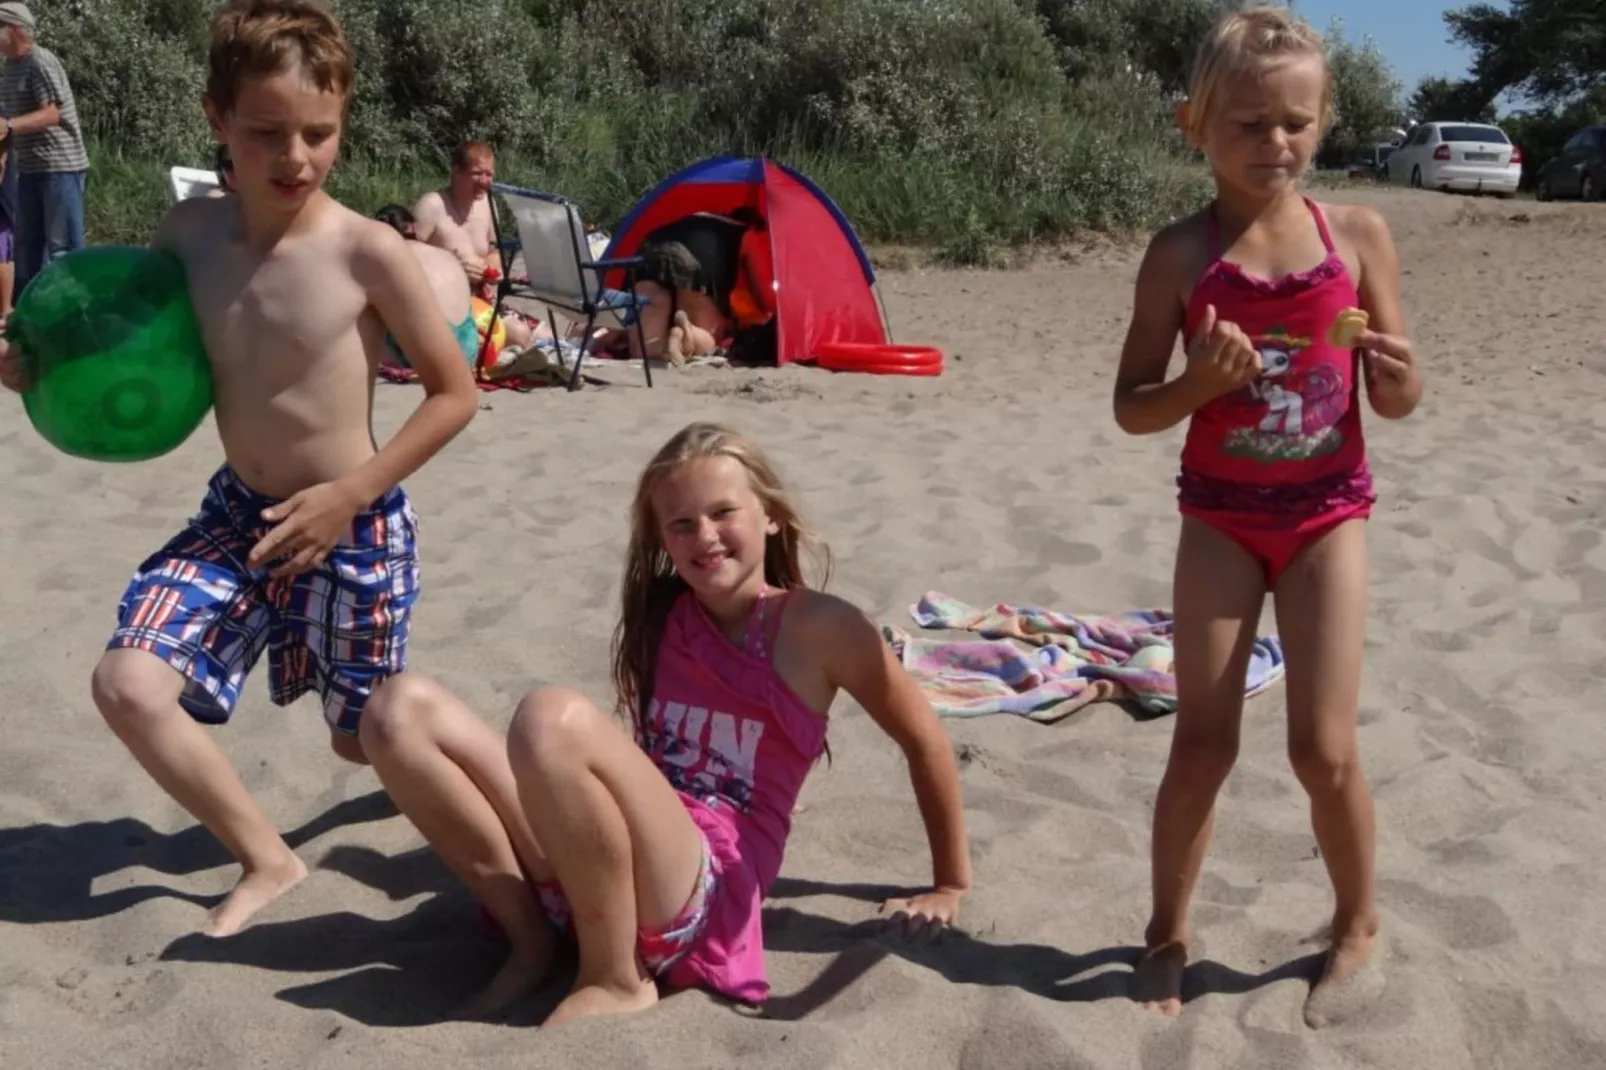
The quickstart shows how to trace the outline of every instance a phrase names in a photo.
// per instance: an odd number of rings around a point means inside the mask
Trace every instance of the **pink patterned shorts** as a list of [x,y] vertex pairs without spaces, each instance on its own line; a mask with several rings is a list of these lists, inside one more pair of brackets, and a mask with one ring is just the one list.
[[[657,929],[639,928],[637,948],[644,967],[654,977],[661,976],[690,951],[703,933],[719,887],[718,868],[706,836],[699,829],[702,851],[698,879],[686,904],[669,924]],[[536,882],[534,886],[549,920],[560,934],[572,931],[572,907],[560,886],[554,882]]]

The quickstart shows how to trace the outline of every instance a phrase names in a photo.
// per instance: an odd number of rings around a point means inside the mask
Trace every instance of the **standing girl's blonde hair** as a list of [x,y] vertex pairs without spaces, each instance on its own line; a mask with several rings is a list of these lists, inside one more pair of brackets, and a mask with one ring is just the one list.
[[1187,134],[1199,138],[1221,105],[1221,87],[1224,82],[1258,66],[1306,56],[1322,57],[1324,63],[1325,85],[1319,123],[1325,132],[1334,117],[1332,73],[1325,65],[1326,42],[1308,23],[1283,6],[1261,5],[1227,15],[1218,22],[1197,47],[1189,73]]

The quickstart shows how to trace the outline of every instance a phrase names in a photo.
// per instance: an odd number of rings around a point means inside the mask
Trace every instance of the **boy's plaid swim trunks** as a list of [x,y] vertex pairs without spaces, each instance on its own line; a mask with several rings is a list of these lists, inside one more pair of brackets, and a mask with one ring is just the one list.
[[322,695],[326,722],[336,731],[354,735],[367,697],[384,680],[405,670],[410,610],[418,594],[417,522],[404,491],[395,487],[358,516],[322,566],[285,579],[269,579],[267,568],[248,569],[245,562],[251,549],[271,528],[260,513],[277,502],[248,488],[227,464],[214,475],[199,510],[182,531],[139,567],[120,602],[118,626],[107,649],[140,649],[156,655],[187,679],[180,703],[197,721],[219,725],[229,720],[247,675],[266,648],[272,701],[285,706],[312,690]]

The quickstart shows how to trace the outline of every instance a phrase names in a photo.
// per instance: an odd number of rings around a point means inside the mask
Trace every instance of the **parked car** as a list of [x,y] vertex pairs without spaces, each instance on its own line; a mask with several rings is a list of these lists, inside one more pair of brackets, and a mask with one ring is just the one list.
[[1388,170],[1387,166],[1389,158],[1397,146],[1393,143],[1379,143],[1372,146],[1368,155],[1350,166],[1348,176],[1353,179],[1367,179],[1386,181]]
[[1418,125],[1388,159],[1387,174],[1389,182],[1422,188],[1468,192],[1487,192],[1509,197],[1518,190],[1522,172],[1522,153],[1498,126],[1478,123],[1431,122]]
[[1606,190],[1606,125],[1594,125],[1579,130],[1567,142],[1560,153],[1541,167],[1536,178],[1534,192],[1538,200],[1549,200],[1555,197],[1576,197],[1585,201],[1598,200]]

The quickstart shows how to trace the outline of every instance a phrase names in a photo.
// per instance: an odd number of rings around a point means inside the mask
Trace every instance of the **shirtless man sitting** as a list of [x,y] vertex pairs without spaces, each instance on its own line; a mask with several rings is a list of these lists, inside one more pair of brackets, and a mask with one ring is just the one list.
[[[449,252],[458,259],[474,293],[488,302],[495,299],[495,279],[504,273],[489,201],[491,185],[495,177],[495,160],[491,147],[482,141],[469,140],[453,149],[448,186],[425,194],[413,208],[415,239]],[[535,333],[523,317],[505,312],[503,317],[509,344],[522,347],[530,345]]]

